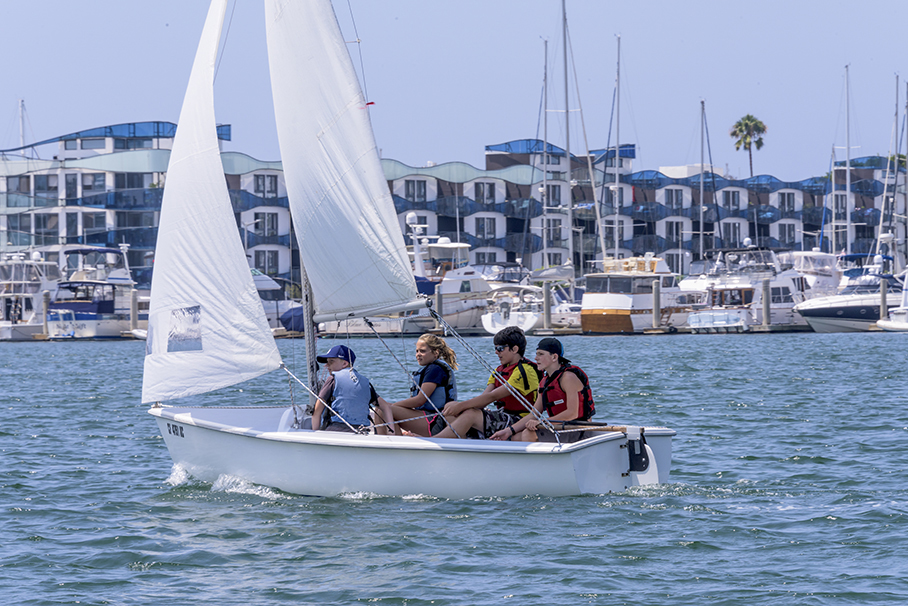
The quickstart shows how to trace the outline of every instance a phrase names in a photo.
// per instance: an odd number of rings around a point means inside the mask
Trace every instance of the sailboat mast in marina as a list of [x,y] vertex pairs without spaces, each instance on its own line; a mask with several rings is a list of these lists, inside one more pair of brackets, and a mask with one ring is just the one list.
[[[165,402],[222,388],[284,367],[254,286],[237,230],[219,155],[213,99],[213,78],[227,0],[213,0],[201,37],[174,142],[163,201],[151,298],[143,393],[176,466],[205,482],[227,475],[300,495],[331,496],[355,491],[391,495],[421,494],[455,498],[536,494],[561,495],[608,492],[668,480],[673,431],[665,427],[597,426],[591,437],[572,443],[524,443],[305,430],[307,412],[293,403],[263,407],[176,406]],[[290,207],[311,298],[311,322],[384,314],[426,306],[426,300],[418,297],[392,201],[380,164],[366,103],[329,0],[265,0],[266,32],[276,120]],[[307,350],[315,352],[316,334],[306,330]]]

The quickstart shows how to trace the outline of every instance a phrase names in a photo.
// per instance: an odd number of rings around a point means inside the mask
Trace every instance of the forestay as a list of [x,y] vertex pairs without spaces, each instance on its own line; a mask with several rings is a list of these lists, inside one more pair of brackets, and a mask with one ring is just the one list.
[[292,2],[288,0],[266,0],[266,31],[274,107],[287,192],[301,256],[314,296],[315,321],[404,307],[416,301],[417,293],[402,235],[380,163],[368,109],[330,1]]
[[247,380],[279,367],[282,361],[266,321],[237,229],[221,162],[216,130],[213,96],[214,71],[227,0],[214,0],[210,7],[193,67],[172,149],[163,199],[152,284],[142,398],[144,403],[163,401],[206,392]]

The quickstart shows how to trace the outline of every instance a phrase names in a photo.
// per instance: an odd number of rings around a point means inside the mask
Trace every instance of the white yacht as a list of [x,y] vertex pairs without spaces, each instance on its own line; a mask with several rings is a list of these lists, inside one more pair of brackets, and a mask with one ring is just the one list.
[[[693,288],[706,290],[705,304],[689,314],[688,325],[693,333],[748,332],[755,326],[764,324],[764,280],[769,280],[769,325],[797,330],[807,328],[807,322],[794,311],[795,305],[811,297],[813,293],[824,294],[835,288],[839,278],[835,272],[815,271],[808,276],[795,269],[790,256],[785,264],[771,249],[747,245],[750,239],[745,239],[745,247],[717,251],[716,261],[710,273],[684,280]],[[801,266],[827,267],[834,257],[826,253],[812,251],[797,257]],[[814,262],[805,261],[812,258]]]
[[60,266],[66,269],[68,275],[59,281],[47,312],[48,339],[92,339],[134,337],[133,331],[143,331],[147,325],[147,299],[140,301],[131,276],[126,253],[129,245],[123,244],[119,249],[87,246],[65,246],[58,250]]
[[[903,283],[891,273],[892,258],[876,254],[868,265],[845,268],[840,291],[834,295],[814,298],[800,303],[795,307],[795,311],[802,316],[815,332],[862,332],[870,330],[875,327],[880,319],[881,296],[881,282],[886,282],[888,315],[891,315],[899,305]],[[843,259],[842,264],[851,262],[856,255],[849,255]],[[866,259],[868,255],[858,255]]]
[[694,289],[686,290],[679,285],[678,275],[673,273],[663,259],[648,253],[644,256],[624,259],[605,259],[603,272],[586,275],[586,288],[582,298],[581,321],[582,332],[589,334],[623,334],[641,333],[653,326],[653,280],[660,280],[660,310],[659,326],[671,329],[683,326],[693,305],[701,301],[702,293]]
[[7,253],[0,262],[0,341],[17,341],[32,340],[35,336],[42,334],[45,314],[43,293],[48,292],[49,297],[53,295],[61,276],[59,266],[56,262],[46,260],[40,251]]

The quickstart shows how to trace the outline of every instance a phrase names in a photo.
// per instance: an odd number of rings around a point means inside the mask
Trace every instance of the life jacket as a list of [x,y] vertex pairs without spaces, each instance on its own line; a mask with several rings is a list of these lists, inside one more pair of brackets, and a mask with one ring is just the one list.
[[415,409],[433,413],[437,410],[441,411],[446,403],[457,400],[457,392],[454,372],[450,365],[442,359],[438,359],[433,362],[413,372],[413,382],[411,383],[410,396],[412,397],[420,394],[420,388],[424,381],[426,375],[433,364],[441,367],[445,373],[446,377],[443,383],[438,385],[437,387],[429,397],[431,403],[427,402]]
[[[508,367],[501,365],[495,371],[507,382],[515,371],[519,372],[523,383],[522,393],[531,406],[534,402],[533,393],[530,389],[529,372],[535,373],[537,384],[541,373],[540,373],[536,364],[526,358],[522,358],[515,364]],[[528,414],[528,410],[520,400],[512,394],[508,395],[495,403],[498,410],[502,410],[511,414],[522,415]],[[495,380],[495,388],[504,385],[496,375]]]
[[551,377],[544,375],[544,381],[540,383],[539,394],[542,398],[542,403],[545,411],[551,417],[561,413],[567,409],[566,395],[560,384],[560,380],[565,372],[571,372],[582,382],[582,388],[579,394],[579,404],[578,419],[568,419],[572,420],[589,420],[595,415],[595,409],[588,378],[584,371],[575,365],[562,365]]
[[334,379],[333,397],[330,406],[337,414],[331,414],[331,422],[341,422],[345,421],[351,425],[369,425],[369,404],[371,397],[371,391],[369,379],[351,367],[333,373]]

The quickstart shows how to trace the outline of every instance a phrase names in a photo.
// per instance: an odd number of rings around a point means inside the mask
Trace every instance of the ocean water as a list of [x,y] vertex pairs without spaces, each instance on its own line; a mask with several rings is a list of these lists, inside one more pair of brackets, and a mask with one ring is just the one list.
[[[773,334],[565,338],[566,355],[590,373],[600,421],[671,426],[676,431],[670,484],[613,494],[563,498],[524,497],[447,500],[415,495],[403,499],[356,493],[338,498],[301,497],[227,478],[204,484],[174,469],[154,421],[141,404],[142,342],[0,343],[0,604],[54,605],[59,604],[447,604],[900,604],[908,601],[908,405],[905,361],[908,357],[908,334]],[[406,380],[397,360],[412,369],[413,340],[350,341],[359,366],[388,400],[404,396]],[[200,399],[204,403],[262,404],[287,400],[287,380],[278,372]],[[455,343],[462,365],[457,381],[463,394],[480,392],[488,374]],[[280,342],[286,364],[302,372],[303,343]],[[493,362],[491,338],[470,338],[467,343]]]

